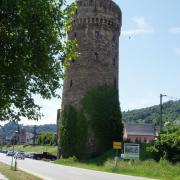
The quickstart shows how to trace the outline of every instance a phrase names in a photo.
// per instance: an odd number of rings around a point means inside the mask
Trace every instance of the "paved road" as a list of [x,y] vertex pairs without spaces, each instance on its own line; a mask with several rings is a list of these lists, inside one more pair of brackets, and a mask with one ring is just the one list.
[[[44,179],[45,180],[149,180],[146,178],[135,177],[129,176],[102,172],[77,168],[59,165],[48,162],[40,161],[30,159],[27,159],[23,160],[18,160],[18,168],[19,168]],[[9,164],[11,163],[11,157],[7,157],[7,156],[1,153],[0,154],[0,161]]]

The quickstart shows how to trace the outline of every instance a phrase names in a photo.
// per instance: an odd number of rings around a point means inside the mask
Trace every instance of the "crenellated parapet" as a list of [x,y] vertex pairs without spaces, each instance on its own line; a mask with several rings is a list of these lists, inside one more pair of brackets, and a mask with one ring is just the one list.
[[78,0],[77,3],[78,8],[74,16],[73,21],[74,24],[72,25],[81,25],[79,24],[86,25],[95,25],[99,26],[102,25],[103,27],[106,26],[110,26],[108,27],[115,29],[113,30],[119,31],[121,27],[122,21],[122,14],[120,9],[113,1],[109,0]]
[[111,19],[104,17],[100,17],[95,16],[95,17],[79,18],[74,18],[72,24],[73,22],[73,26],[74,28],[81,27],[81,25],[84,26],[92,26],[90,25],[97,26],[102,26],[102,28],[107,27],[111,28],[109,29],[114,29],[115,31],[119,31],[120,29],[120,24],[116,23],[113,19]]

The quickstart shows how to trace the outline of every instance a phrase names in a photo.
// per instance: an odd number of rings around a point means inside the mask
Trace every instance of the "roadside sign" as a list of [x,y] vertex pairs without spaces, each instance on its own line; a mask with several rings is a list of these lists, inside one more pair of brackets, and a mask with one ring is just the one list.
[[119,150],[120,148],[121,150],[122,144],[121,146],[121,142],[113,142],[113,149]]
[[128,159],[139,160],[140,148],[139,144],[125,143],[124,146],[124,152],[123,157],[124,159]]

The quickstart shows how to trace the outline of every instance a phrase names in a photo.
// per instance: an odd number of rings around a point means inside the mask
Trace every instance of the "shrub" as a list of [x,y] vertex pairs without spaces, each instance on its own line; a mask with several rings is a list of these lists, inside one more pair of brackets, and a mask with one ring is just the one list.
[[172,162],[180,162],[180,129],[178,128],[172,128],[160,133],[160,134],[152,149],[152,153],[153,151],[155,155],[155,157],[158,161],[161,157],[162,158],[166,159]]

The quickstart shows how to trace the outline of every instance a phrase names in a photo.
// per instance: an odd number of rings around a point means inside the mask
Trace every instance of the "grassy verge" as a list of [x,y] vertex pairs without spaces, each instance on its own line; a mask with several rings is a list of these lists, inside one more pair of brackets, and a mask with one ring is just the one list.
[[10,166],[0,162],[0,170],[1,174],[2,174],[10,180],[41,180],[41,179],[30,174],[20,170],[14,171],[10,169]]
[[[30,152],[36,152],[40,153],[43,152],[47,152],[51,153],[55,155],[57,155],[57,147],[55,146],[46,146],[34,145],[36,146],[30,145],[15,145],[14,147],[15,151],[19,151]],[[13,150],[13,146],[3,146],[2,149],[9,150]]]
[[163,160],[162,160],[158,163],[152,160],[142,161],[133,161],[135,162],[129,161],[124,161],[122,160],[117,163],[117,167],[115,169],[114,166],[114,161],[112,160],[108,160],[106,161],[102,164],[98,165],[97,163],[93,162],[79,162],[73,159],[74,158],[71,158],[67,159],[63,159],[55,161],[55,163],[70,166],[78,167],[88,169],[96,170],[114,173],[125,174],[129,175],[146,177],[164,180],[180,180],[180,166],[179,164],[175,165],[173,165],[167,161]]

